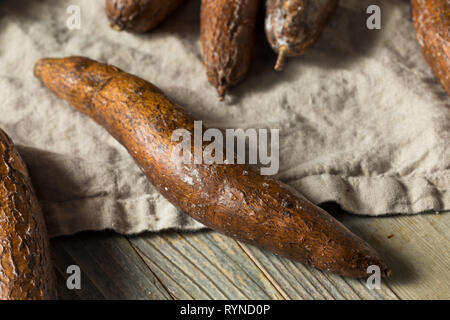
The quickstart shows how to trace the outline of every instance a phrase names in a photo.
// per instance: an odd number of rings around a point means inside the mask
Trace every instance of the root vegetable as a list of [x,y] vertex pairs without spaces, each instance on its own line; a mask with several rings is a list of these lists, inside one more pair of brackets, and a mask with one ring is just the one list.
[[106,0],[106,13],[111,23],[112,28],[118,30],[125,30],[138,33],[142,33],[154,28],[164,21],[169,15],[173,13],[184,0]]
[[[309,202],[283,183],[262,175],[252,167],[241,164],[185,164],[172,155],[179,142],[171,141],[174,130],[185,129],[193,135],[194,119],[184,110],[165,96],[159,89],[147,81],[126,73],[113,66],[99,63],[84,57],[70,57],[59,59],[42,59],[35,64],[35,74],[53,93],[93,119],[124,145],[148,178],[161,194],[177,207],[202,223],[235,239],[249,243],[299,261],[310,264],[320,269],[351,277],[365,277],[369,265],[378,265],[384,275],[388,275],[389,271],[377,253],[365,242],[352,233],[343,225],[323,210]],[[191,146],[191,154],[195,154],[195,146]]]
[[206,69],[208,80],[218,91],[221,100],[229,88],[244,79],[250,68],[255,38],[255,27],[258,11],[260,4],[260,0],[202,0],[201,7],[201,43],[203,63]]
[[25,165],[9,137],[0,129],[0,300],[33,300],[56,299],[55,277],[48,246],[48,238],[44,219],[31,184]]
[[275,70],[280,71],[284,68],[285,57],[293,57],[302,55],[305,51],[315,43],[321,34],[328,19],[337,6],[338,0],[268,0],[267,2],[265,26],[266,34],[268,40],[274,51],[278,53],[278,58],[275,66]]

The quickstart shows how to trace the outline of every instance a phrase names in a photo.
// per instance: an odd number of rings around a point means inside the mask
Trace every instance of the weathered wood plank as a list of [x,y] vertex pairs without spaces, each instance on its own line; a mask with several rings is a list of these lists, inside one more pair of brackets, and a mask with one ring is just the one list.
[[229,279],[236,278],[235,284],[240,287],[241,291],[248,297],[252,299],[265,299],[269,298],[276,299],[281,299],[282,295],[270,282],[256,265],[250,264],[251,260],[245,256],[241,248],[235,245],[234,241],[216,232],[211,232],[207,234],[198,234],[195,236],[185,236],[185,240],[193,247],[200,248],[197,250],[204,250],[204,243],[207,249],[204,254],[209,257],[210,260],[220,264],[228,269],[232,273]]
[[277,290],[234,241],[217,233],[209,231],[188,234],[184,233],[168,232],[157,234],[149,234],[130,238],[137,251],[141,253],[145,261],[174,297],[180,299],[282,299],[282,295]]
[[426,214],[410,216],[400,216],[369,218],[347,216],[342,220],[353,230],[369,241],[385,258],[388,265],[392,268],[393,274],[392,278],[385,282],[400,299],[450,299],[450,249],[449,244],[450,216],[448,212],[441,214]]
[[325,208],[334,214],[353,231],[366,240],[379,251],[393,271],[393,277],[382,282],[381,290],[369,290],[365,285],[365,280],[356,280],[325,273],[245,244],[240,244],[249,255],[281,288],[291,299],[425,299],[450,299],[450,263],[448,233],[450,229],[450,221],[449,214],[431,214],[408,216],[396,216],[371,218],[348,214],[343,214],[343,212],[332,207]]
[[62,300],[76,300],[80,299],[85,300],[101,300],[105,299],[104,295],[101,292],[92,282],[88,276],[84,276],[82,279],[82,286],[81,290],[68,290],[66,283],[68,275],[66,272],[67,267],[74,264],[79,265],[72,256],[69,255],[63,246],[63,242],[68,241],[77,241],[72,237],[68,237],[52,240],[50,243],[51,252],[55,268],[56,278],[57,276],[58,298]]
[[[54,253],[56,268],[61,277],[66,278],[65,271],[68,265],[75,264],[80,267],[82,274],[82,289],[74,292],[79,297],[85,299],[95,298],[114,299],[171,299],[170,295],[133,248],[125,237],[109,232],[88,232],[69,237],[64,237],[52,240],[52,249]],[[64,293],[69,289],[65,288],[65,279],[60,288],[63,298],[73,297],[72,293]]]
[[[384,281],[380,290],[370,290],[366,288],[365,281],[345,278],[322,272],[315,269],[238,242],[212,231],[192,233],[172,232],[125,237],[109,232],[85,233],[71,237],[65,237],[52,240],[51,245],[56,267],[61,298],[66,299],[233,299],[415,299],[449,299],[450,288],[448,231],[450,226],[449,214],[405,216],[370,218],[338,213],[334,209],[334,213],[353,231],[373,245],[385,258],[394,274],[391,279]],[[71,291],[66,288],[66,267],[71,264],[79,265],[83,273],[82,290]]]

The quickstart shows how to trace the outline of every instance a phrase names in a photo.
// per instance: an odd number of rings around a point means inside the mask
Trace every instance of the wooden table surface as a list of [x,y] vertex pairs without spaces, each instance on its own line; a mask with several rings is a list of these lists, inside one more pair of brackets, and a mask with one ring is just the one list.
[[[370,218],[343,213],[333,205],[326,205],[325,209],[331,212],[354,232],[366,240],[381,253],[393,271],[393,277],[383,282],[380,289],[368,290],[364,280],[351,279],[329,274],[242,243],[212,231],[187,232],[169,231],[158,233],[146,233],[134,236],[125,236],[109,231],[81,233],[73,236],[56,238],[50,242],[57,273],[60,298],[65,299],[450,299],[450,268],[448,231],[450,226],[450,213]],[[70,290],[66,288],[67,266],[77,264],[82,272],[80,290]]]

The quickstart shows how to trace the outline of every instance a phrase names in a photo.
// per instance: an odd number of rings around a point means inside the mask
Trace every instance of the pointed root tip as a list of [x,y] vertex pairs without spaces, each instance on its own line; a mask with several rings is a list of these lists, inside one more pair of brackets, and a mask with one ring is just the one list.
[[369,265],[374,265],[379,267],[380,269],[381,277],[384,278],[390,278],[392,275],[392,271],[387,266],[381,259],[377,260],[379,261],[373,262]]
[[378,263],[378,264],[380,267],[382,275],[382,277],[387,278],[391,277],[392,276],[392,272],[388,267],[383,260],[380,259]]
[[392,276],[392,272],[391,270],[386,268],[384,271],[384,275],[386,278],[390,278]]
[[287,53],[288,51],[288,47],[286,46],[281,46],[279,50],[278,56],[274,69],[277,71],[282,71],[284,67],[285,62]]
[[110,24],[110,28],[114,30],[119,32],[124,30],[125,28],[123,24],[115,22],[111,22]]

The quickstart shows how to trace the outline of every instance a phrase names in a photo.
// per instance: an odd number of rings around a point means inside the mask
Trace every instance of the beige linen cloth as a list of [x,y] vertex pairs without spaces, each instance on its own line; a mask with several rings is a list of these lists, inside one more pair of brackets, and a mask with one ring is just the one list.
[[[221,128],[280,128],[280,169],[278,177],[291,185],[315,203],[334,201],[350,212],[366,215],[403,214],[446,211],[450,209],[450,102],[425,63],[417,45],[408,1],[343,0],[317,45],[301,58],[289,59],[283,73],[272,71],[276,57],[265,41],[262,20],[259,24],[253,67],[247,79],[234,89],[224,102],[219,102],[215,91],[207,81],[201,61],[199,38],[199,0],[190,0],[160,28],[143,36],[111,30],[104,13],[104,1],[78,0],[0,1],[0,125],[15,141],[28,166],[52,236],[71,234],[84,230],[112,229],[122,233],[137,233],[147,230],[156,231],[167,228],[196,229],[204,227],[181,213],[156,192],[121,145],[95,123],[54,96],[33,77],[33,65],[38,58],[81,55],[112,64],[152,82],[210,127]],[[382,8],[382,29],[370,31],[366,27],[366,7],[376,3]],[[81,29],[71,31],[66,24],[70,4],[81,7]]]

